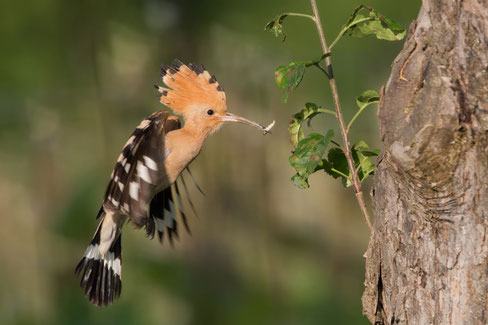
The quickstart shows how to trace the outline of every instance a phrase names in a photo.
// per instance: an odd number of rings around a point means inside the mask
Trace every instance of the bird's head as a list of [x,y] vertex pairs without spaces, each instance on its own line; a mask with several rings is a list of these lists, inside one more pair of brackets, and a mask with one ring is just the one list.
[[183,116],[185,125],[200,133],[207,135],[215,131],[225,122],[236,122],[250,125],[259,129],[266,134],[272,126],[272,124],[266,128],[257,123],[236,115],[227,112],[226,98],[223,88],[220,86],[215,77],[210,75],[203,66],[190,64],[187,66],[178,60],[174,60],[172,66],[164,65],[161,70],[161,75],[166,87],[155,86],[160,93],[160,101],[167,106],[172,109],[175,114]]

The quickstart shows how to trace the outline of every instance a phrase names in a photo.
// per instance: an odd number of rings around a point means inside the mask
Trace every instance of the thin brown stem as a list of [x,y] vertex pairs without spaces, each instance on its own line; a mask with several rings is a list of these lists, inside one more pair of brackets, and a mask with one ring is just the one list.
[[[329,81],[339,124],[344,144],[344,151],[348,164],[351,175],[351,180],[356,196],[359,205],[364,218],[371,232],[372,227],[370,219],[361,189],[361,185],[356,172],[349,142],[346,128],[343,117],[336,84],[333,73],[330,56],[325,59],[328,70]],[[317,29],[324,54],[329,52],[323,30],[320,18],[315,0],[310,0],[313,11],[315,24]]]

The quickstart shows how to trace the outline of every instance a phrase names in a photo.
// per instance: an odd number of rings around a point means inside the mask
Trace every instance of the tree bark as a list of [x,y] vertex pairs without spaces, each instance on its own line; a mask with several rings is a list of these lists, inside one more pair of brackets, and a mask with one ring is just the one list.
[[372,193],[375,217],[373,231],[366,255],[366,277],[363,298],[363,312],[373,324],[488,324],[488,61],[488,4],[486,0],[424,0],[418,18],[412,23],[403,49],[394,62],[388,83],[383,90],[378,112],[381,137],[384,147],[375,175]]

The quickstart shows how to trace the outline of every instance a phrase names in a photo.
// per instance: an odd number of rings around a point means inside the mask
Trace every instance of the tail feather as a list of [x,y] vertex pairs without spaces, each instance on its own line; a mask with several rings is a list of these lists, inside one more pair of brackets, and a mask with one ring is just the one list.
[[80,285],[90,302],[98,306],[106,306],[112,303],[116,299],[120,297],[122,287],[121,276],[122,257],[121,256],[121,234],[118,234],[108,251],[103,256],[99,250],[100,244],[100,233],[102,228],[100,224],[90,244],[81,260],[75,270],[76,276],[82,275]]

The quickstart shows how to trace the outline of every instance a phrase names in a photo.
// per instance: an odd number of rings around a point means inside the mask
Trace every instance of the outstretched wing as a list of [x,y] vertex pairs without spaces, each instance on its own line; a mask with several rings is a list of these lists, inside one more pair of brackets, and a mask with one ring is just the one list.
[[[178,186],[178,181],[180,181],[183,186],[187,200],[194,213],[196,213],[183,177],[182,173],[176,182],[169,187],[161,191],[154,196],[150,204],[149,215],[155,221],[157,233],[160,241],[162,243],[165,232],[171,244],[173,244],[173,238],[178,238],[178,217],[180,218],[187,232],[191,234],[186,215],[183,206],[181,195]],[[148,233],[148,235],[154,236],[154,230],[152,233]],[[201,191],[200,187],[195,183],[196,187]],[[191,174],[187,166],[188,173]]]
[[166,175],[163,162],[172,150],[165,141],[165,133],[180,127],[179,120],[170,117],[169,111],[163,110],[152,114],[140,123],[124,146],[115,166],[103,202],[103,209],[109,209],[129,216],[137,227],[145,226],[149,234],[155,223],[147,215],[147,208],[153,196],[156,186]]

